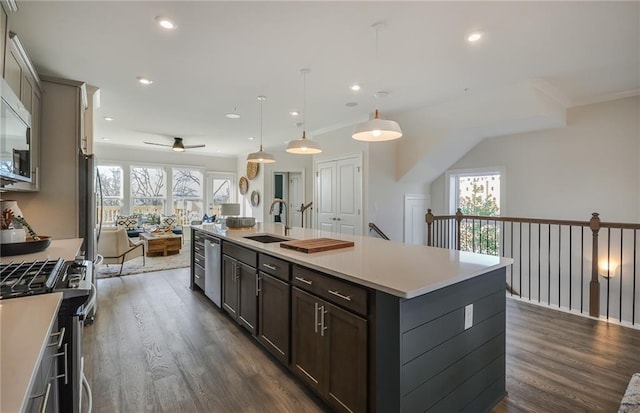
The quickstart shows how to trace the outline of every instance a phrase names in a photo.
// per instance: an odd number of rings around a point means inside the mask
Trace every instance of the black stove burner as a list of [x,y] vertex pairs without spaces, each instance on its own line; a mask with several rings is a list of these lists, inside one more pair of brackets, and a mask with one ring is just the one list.
[[11,298],[46,293],[51,292],[54,288],[60,277],[64,275],[64,262],[61,258],[57,260],[52,260],[29,262],[14,262],[7,264],[0,264],[0,299]]

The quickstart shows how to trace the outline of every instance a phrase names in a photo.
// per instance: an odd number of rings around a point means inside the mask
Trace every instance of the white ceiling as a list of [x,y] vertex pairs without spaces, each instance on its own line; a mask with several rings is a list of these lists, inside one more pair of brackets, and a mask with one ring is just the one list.
[[[403,112],[458,99],[461,95],[488,91],[527,80],[541,79],[565,105],[572,106],[637,93],[640,88],[640,2],[201,2],[19,1],[19,11],[10,15],[11,27],[18,34],[40,73],[84,81],[101,88],[101,107],[97,113],[96,140],[102,144],[133,145],[158,150],[141,142],[146,141],[172,143],[171,135],[185,137],[185,144],[207,144],[205,149],[194,149],[191,153],[238,155],[257,150],[260,133],[258,95],[265,95],[263,136],[266,149],[282,149],[285,141],[302,135],[289,111],[302,109],[302,68],[312,69],[307,78],[307,131],[314,135],[366,119],[374,108],[373,92],[379,75],[379,89],[390,93],[379,102],[383,117],[391,118]],[[170,16],[180,26],[169,33],[156,25],[155,16]],[[378,59],[375,52],[375,32],[370,25],[383,20],[386,26],[380,31]],[[473,46],[465,41],[467,34],[478,29],[485,37]],[[155,83],[147,87],[137,83],[136,76],[150,77]],[[236,107],[242,118],[235,120],[224,117]],[[355,81],[363,85],[357,94],[347,87]],[[357,102],[357,107],[346,107],[347,102]],[[104,121],[105,116],[115,117],[113,122]]]

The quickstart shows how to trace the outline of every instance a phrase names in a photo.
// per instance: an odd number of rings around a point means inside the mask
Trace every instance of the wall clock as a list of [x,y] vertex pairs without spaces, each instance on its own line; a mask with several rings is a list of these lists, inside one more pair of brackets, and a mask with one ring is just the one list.
[[245,178],[244,176],[240,178],[239,183],[239,193],[243,195],[247,193],[249,187],[249,183],[246,177]]

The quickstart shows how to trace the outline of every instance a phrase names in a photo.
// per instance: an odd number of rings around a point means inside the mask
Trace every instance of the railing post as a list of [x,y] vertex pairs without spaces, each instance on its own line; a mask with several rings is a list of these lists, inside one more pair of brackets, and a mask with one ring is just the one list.
[[425,220],[427,225],[427,246],[433,246],[432,232],[433,228],[434,216],[429,208],[425,216]]
[[594,212],[590,220],[590,228],[592,231],[592,271],[590,285],[589,315],[593,317],[600,317],[600,288],[598,276],[599,270],[598,265],[599,267],[598,242],[598,234],[600,227],[600,221],[599,214]]
[[461,249],[461,222],[463,218],[463,215],[460,209],[458,208],[455,215],[456,217],[456,223],[457,237],[456,248],[459,252]]

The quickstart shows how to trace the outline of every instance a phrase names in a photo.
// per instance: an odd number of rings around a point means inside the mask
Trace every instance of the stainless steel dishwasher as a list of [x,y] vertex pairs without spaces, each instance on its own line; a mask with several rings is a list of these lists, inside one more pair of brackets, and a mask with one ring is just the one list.
[[205,242],[205,295],[209,298],[219,307],[221,307],[221,249],[220,240],[216,238],[209,238],[208,236]]

